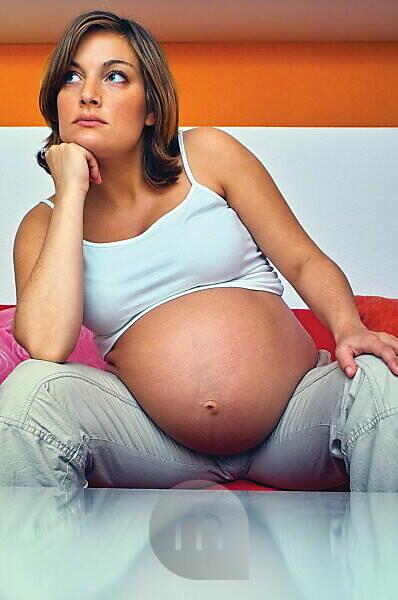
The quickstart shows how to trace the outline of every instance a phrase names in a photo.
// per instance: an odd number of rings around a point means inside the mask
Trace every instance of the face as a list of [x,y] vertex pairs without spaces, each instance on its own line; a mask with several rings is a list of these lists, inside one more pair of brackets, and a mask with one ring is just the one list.
[[[129,153],[139,141],[142,134],[143,127],[154,123],[153,114],[146,114],[144,81],[139,70],[138,58],[124,37],[109,31],[95,31],[87,33],[81,41],[73,58],[80,66],[71,65],[69,71],[65,74],[64,83],[58,94],[57,103],[60,136],[62,141],[67,143],[74,142],[88,149],[99,159]],[[73,122],[82,113],[97,116],[107,123],[89,127]],[[134,66],[117,63],[104,67],[102,63],[111,59],[126,61]]]

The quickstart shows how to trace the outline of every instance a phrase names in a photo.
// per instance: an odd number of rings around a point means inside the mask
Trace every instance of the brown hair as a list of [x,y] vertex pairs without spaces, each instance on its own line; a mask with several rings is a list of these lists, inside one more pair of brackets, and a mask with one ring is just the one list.
[[156,120],[154,125],[149,126],[145,125],[143,131],[142,156],[143,173],[147,182],[157,188],[165,187],[177,181],[179,175],[182,171],[182,167],[179,163],[180,152],[178,142],[178,118],[179,114],[178,97],[175,82],[168,66],[167,60],[160,47],[149,31],[131,18],[123,18],[111,12],[99,10],[90,10],[75,17],[65,31],[63,36],[46,61],[44,77],[42,78],[39,99],[40,110],[47,124],[52,131],[45,141],[45,146],[36,155],[37,163],[51,176],[51,172],[44,157],[44,152],[54,144],[62,143],[59,132],[57,105],[57,97],[79,42],[88,31],[103,29],[123,35],[137,55],[145,89],[147,113],[153,112]]

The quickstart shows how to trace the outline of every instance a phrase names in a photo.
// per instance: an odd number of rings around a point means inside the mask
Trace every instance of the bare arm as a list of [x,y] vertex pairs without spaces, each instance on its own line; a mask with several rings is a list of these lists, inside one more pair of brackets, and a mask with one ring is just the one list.
[[83,211],[85,195],[67,192],[58,197],[52,213],[50,224],[43,229],[43,224],[39,224],[37,219],[28,219],[20,225],[14,243],[14,264],[17,294],[17,304],[13,326],[14,337],[28,352],[32,358],[63,363],[73,350],[78,340],[83,318],[83,250],[82,246],[83,232]]
[[342,336],[351,329],[360,329],[365,327],[361,320],[355,301],[353,292],[348,280],[344,273],[338,265],[328,257],[322,257],[314,256],[307,261],[298,277],[292,284],[295,289],[308,306],[317,316],[333,335],[337,343]]

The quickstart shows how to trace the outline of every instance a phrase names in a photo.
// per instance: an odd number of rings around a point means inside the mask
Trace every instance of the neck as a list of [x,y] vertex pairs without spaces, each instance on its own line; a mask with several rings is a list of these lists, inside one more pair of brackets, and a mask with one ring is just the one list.
[[143,199],[149,195],[153,189],[146,181],[143,175],[140,152],[136,152],[123,157],[118,155],[103,159],[97,159],[102,181],[101,185],[91,181],[86,198],[92,205],[96,204],[107,210],[115,211],[126,210],[133,208],[142,203]]

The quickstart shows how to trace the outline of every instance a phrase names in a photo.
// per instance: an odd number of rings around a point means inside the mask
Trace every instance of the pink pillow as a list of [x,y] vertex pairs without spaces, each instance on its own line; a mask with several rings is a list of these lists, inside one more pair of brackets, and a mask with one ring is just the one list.
[[[0,384],[4,381],[11,371],[21,362],[30,358],[29,354],[14,338],[12,332],[12,322],[16,306],[2,310],[0,305]],[[100,356],[93,340],[93,332],[83,325],[80,334],[78,341],[74,350],[68,358],[66,362],[78,362],[104,370],[107,370],[108,365]]]

